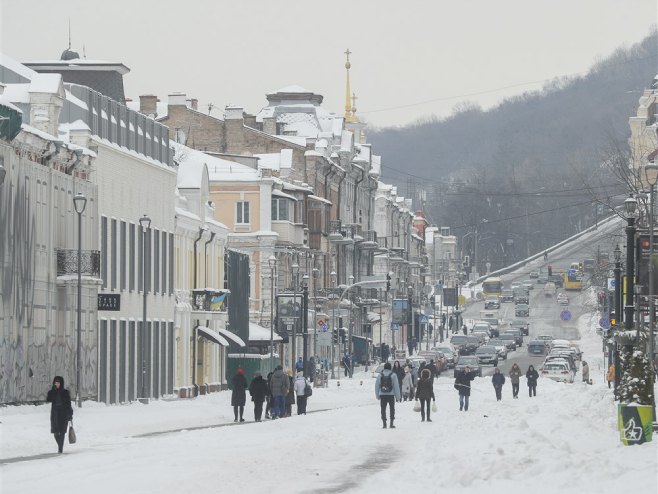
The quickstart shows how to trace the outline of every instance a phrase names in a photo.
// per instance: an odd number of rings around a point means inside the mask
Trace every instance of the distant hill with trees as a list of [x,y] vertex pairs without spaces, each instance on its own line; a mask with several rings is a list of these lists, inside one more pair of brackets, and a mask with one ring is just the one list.
[[477,228],[479,268],[488,260],[495,267],[517,260],[531,252],[537,252],[594,223],[600,216],[609,214],[604,205],[615,201],[615,194],[624,194],[623,184],[602,164],[614,152],[626,152],[630,133],[628,118],[635,114],[641,92],[650,85],[658,70],[658,34],[654,31],[639,43],[627,48],[621,48],[597,63],[584,76],[555,79],[538,91],[529,92],[507,99],[487,112],[473,104],[463,102],[449,118],[424,120],[404,127],[376,129],[368,135],[375,151],[383,157],[383,180],[398,185],[400,195],[413,195],[417,206],[426,210],[432,222],[442,226],[450,226],[459,238],[472,231],[461,246],[463,255],[474,254],[473,240]]

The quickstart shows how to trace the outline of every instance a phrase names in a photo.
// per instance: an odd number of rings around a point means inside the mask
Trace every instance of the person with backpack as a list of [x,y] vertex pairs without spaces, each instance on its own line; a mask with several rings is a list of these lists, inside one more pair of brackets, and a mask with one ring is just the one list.
[[495,390],[497,401],[501,401],[502,397],[502,388],[505,382],[505,375],[501,374],[499,369],[497,366],[494,371],[494,375],[492,377],[492,383]]
[[522,372],[518,365],[519,364],[514,363],[508,375],[509,375],[511,381],[513,394],[513,399],[518,399],[519,387],[520,379]]
[[526,373],[527,383],[529,390],[529,396],[531,397],[536,396],[537,381],[539,377],[539,373],[535,370],[534,366],[530,365]]
[[395,400],[401,400],[400,386],[397,375],[391,369],[391,364],[386,362],[382,371],[377,377],[375,385],[375,394],[377,399],[380,400],[381,416],[383,424],[383,428],[387,428],[387,424],[386,407],[389,406],[390,412],[390,428],[395,428],[394,422],[395,418]]
[[272,419],[280,418],[285,415],[286,397],[288,395],[289,385],[289,381],[288,376],[284,373],[281,365],[276,367],[276,368],[271,377],[270,384],[270,391],[273,399],[272,412]]
[[260,422],[261,420],[263,408],[263,403],[269,393],[267,382],[262,376],[260,372],[256,372],[254,377],[249,386],[249,391],[251,398],[251,400],[254,404],[254,417],[256,422]]
[[418,382],[416,393],[416,401],[420,400],[421,422],[424,422],[427,418],[427,422],[431,422],[430,413],[430,399],[435,402],[435,397],[433,389],[433,382],[430,370],[426,368],[422,371],[420,380]]
[[298,372],[296,378],[294,382],[294,390],[296,394],[297,408],[298,415],[306,414],[307,401],[307,397],[306,390],[309,383],[304,377],[302,372]]

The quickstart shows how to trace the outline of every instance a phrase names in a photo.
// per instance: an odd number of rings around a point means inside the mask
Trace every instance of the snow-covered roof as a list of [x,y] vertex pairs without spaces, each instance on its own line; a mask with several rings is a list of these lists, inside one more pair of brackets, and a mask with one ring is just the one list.
[[[160,119],[164,118],[168,116],[168,102],[162,102],[158,101],[156,104],[156,114],[154,118]],[[140,112],[140,101],[127,101],[126,106],[130,109],[134,111]]]
[[292,85],[279,89],[273,93],[312,93],[312,91],[310,91],[298,85]]
[[29,89],[29,93],[59,93],[62,88],[62,78],[61,74],[55,73],[38,73],[33,76]]
[[288,169],[292,168],[293,153],[292,149],[283,149],[278,153],[256,154],[253,156],[259,158],[258,165],[259,169],[264,168],[275,170]]
[[16,60],[0,52],[0,66],[5,68],[18,75],[28,80],[30,80],[38,73],[28,67],[27,67]]
[[252,342],[265,341],[269,342],[272,335],[273,341],[281,341],[282,337],[275,332],[273,332],[269,329],[252,322],[249,322],[249,335],[248,339]]
[[[199,172],[201,166],[206,165],[210,182],[241,182],[245,181],[254,182],[260,181],[261,178],[259,172],[248,166],[232,161],[209,155],[200,151],[192,149],[177,143],[172,142],[171,144],[175,151],[179,165],[185,167],[193,177],[186,176],[179,179],[186,184],[194,184],[195,177]],[[188,164],[194,164],[194,166],[187,167]]]
[[297,202],[298,200],[297,198],[278,189],[272,189],[272,195],[275,196],[288,199]]

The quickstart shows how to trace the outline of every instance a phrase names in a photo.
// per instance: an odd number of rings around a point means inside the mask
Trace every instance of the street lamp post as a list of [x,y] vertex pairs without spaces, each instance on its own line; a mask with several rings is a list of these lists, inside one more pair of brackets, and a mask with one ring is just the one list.
[[314,363],[316,363],[317,355],[317,334],[318,330],[317,323],[317,309],[318,305],[317,296],[317,286],[320,274],[320,270],[316,267],[313,267],[312,271],[313,281],[313,288],[314,312],[316,321],[315,321],[313,337],[313,353]]
[[634,305],[633,301],[634,293],[634,275],[635,269],[634,262],[635,244],[634,240],[636,231],[635,224],[635,218],[637,206],[637,199],[630,197],[625,200],[624,204],[626,209],[628,226],[626,228],[627,239],[626,274],[626,290],[625,313],[625,330],[631,330],[633,326],[634,312]]
[[268,259],[268,264],[270,268],[270,289],[271,293],[270,300],[270,371],[273,371],[274,367],[274,350],[273,337],[274,331],[273,327],[274,319],[274,277],[277,261],[276,257],[272,254]]
[[[353,318],[354,313],[353,312],[353,297],[350,297],[350,311],[348,333],[348,339],[347,352],[350,358],[353,352],[352,342],[354,321]],[[353,285],[355,277],[351,274],[348,278],[349,285]]]
[[[146,370],[145,348],[146,342],[147,312],[147,262],[146,255],[147,251],[146,238],[146,232],[150,229],[151,219],[145,214],[140,218],[139,222],[142,229],[142,274],[143,306],[142,329],[140,333],[140,347],[141,369],[141,382],[140,389],[141,389],[139,401],[142,403],[147,404],[149,400],[145,392]],[[196,366],[196,362],[193,364]]]
[[296,296],[299,270],[300,268],[296,261],[292,266],[293,280],[292,279],[293,287],[293,300],[294,314],[295,318],[293,320],[292,334],[291,357],[291,361],[292,363],[291,368],[294,372],[297,357],[296,356],[296,347],[297,327],[297,323],[302,314],[298,314],[297,311],[298,306]]
[[301,326],[303,346],[302,353],[302,357],[303,365],[302,369],[304,377],[308,377],[307,367],[308,369],[308,332],[308,284],[309,276],[305,273],[302,278],[302,310],[300,315],[302,326]]
[[[621,326],[622,317],[621,310],[622,305],[621,296],[622,292],[621,287],[621,257],[622,253],[618,243],[613,252],[615,263],[614,273],[615,283],[615,309],[616,327],[618,330]],[[621,371],[620,367],[618,343],[615,343],[614,358],[615,371],[614,382],[615,394],[620,380]]]
[[[331,345],[332,351],[332,358],[331,375],[331,379],[335,379],[335,357],[337,353],[336,346],[339,340],[339,335],[336,326],[336,320],[335,315],[337,301],[334,297],[334,302],[332,310],[332,338],[335,331],[336,333],[336,343]],[[337,275],[335,271],[332,271],[330,275],[333,291],[334,293],[335,291],[337,280]]]
[[[82,297],[81,290],[81,272],[82,268],[81,263],[82,250],[81,249],[82,237],[81,233],[82,223],[82,215],[86,207],[87,199],[82,193],[77,193],[73,199],[75,210],[78,216],[78,241],[77,264],[78,279],[77,282],[77,335],[76,382],[76,401],[77,407],[81,407],[82,401],[80,388],[81,388],[82,349],[81,340],[81,301]],[[0,173],[2,179],[4,179],[4,174]]]

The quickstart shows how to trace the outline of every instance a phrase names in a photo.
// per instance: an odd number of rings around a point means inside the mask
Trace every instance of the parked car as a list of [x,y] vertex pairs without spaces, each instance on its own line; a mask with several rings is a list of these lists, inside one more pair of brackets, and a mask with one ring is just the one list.
[[529,317],[529,306],[526,304],[517,304],[515,307],[515,316],[518,317]]
[[492,364],[494,367],[498,365],[498,354],[495,347],[488,345],[483,345],[476,350],[475,354],[478,359],[478,364]]
[[419,357],[423,357],[428,364],[430,361],[434,361],[434,365],[436,369],[436,373],[439,374],[448,367],[444,357],[442,353],[430,350],[420,351],[418,354]]
[[529,277],[532,279],[537,279],[539,276],[539,272],[537,271],[532,271],[529,273]]
[[533,340],[528,342],[527,346],[528,354],[532,356],[544,356],[547,352],[547,348],[544,341],[538,340]]
[[558,349],[562,349],[567,350],[573,354],[576,359],[580,360],[582,357],[582,353],[577,345],[567,340],[560,339],[552,341],[552,348]]
[[514,302],[514,294],[512,290],[503,290],[501,295],[500,300],[501,303],[505,303]]
[[573,355],[568,352],[564,352],[560,351],[556,352],[551,351],[545,358],[545,363],[552,361],[558,361],[567,362],[570,368],[575,372],[577,372],[577,365],[573,357]]
[[522,319],[515,319],[510,322],[510,328],[516,328],[520,329],[523,334],[527,336],[528,334],[529,336],[529,327],[530,323],[526,320]]
[[371,375],[374,379],[375,378],[383,371],[385,363],[381,363],[373,370]]
[[540,274],[538,278],[537,279],[537,284],[545,284],[549,281],[548,279],[548,275],[544,274]]
[[517,347],[516,339],[515,335],[502,333],[499,337],[499,339],[505,341],[508,350],[515,351]]
[[564,294],[566,293],[561,293],[559,294],[558,294],[556,299],[558,304],[564,306],[568,306],[569,304],[569,300],[568,295]]
[[488,343],[488,345],[495,347],[499,358],[500,359],[506,360],[508,355],[507,346],[507,342],[503,340],[497,338],[495,339],[491,339]]
[[433,347],[432,350],[442,353],[446,361],[447,368],[454,368],[455,362],[457,358],[458,354],[454,347],[446,345],[441,346]]
[[523,342],[523,334],[520,329],[516,328],[512,328],[503,332],[503,335],[508,334],[514,335],[517,346],[517,347],[521,347]]
[[543,365],[540,371],[540,377],[546,377],[553,380],[570,383],[574,383],[575,373],[569,366],[567,362],[553,361],[549,361]]
[[530,290],[534,289],[534,283],[531,281],[533,280],[527,279],[529,280],[524,280],[522,283],[523,288],[527,288],[525,289]]
[[494,296],[489,296],[485,298],[485,305],[484,303],[485,310],[494,309],[499,309],[500,307],[500,302],[498,297]]
[[455,366],[454,371],[455,378],[459,372],[465,369],[466,366],[470,367],[472,371],[475,371],[478,376],[482,378],[482,370],[481,366],[478,361],[478,358],[474,355],[463,355],[459,357],[459,358]]

